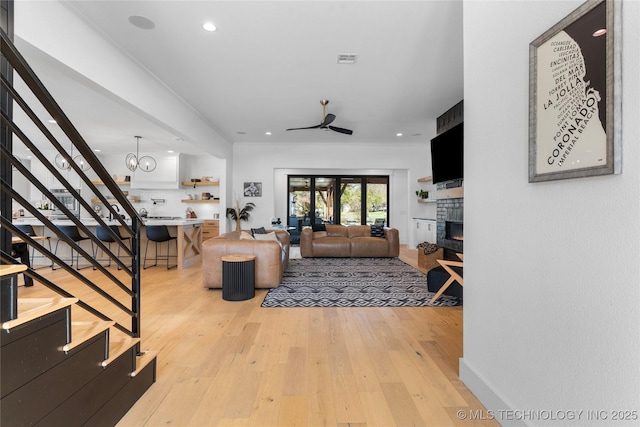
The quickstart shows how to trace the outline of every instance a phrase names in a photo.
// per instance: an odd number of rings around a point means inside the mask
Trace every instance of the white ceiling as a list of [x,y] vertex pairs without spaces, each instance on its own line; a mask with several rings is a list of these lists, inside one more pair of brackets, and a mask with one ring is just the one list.
[[[434,119],[463,98],[462,1],[77,1],[71,3],[71,9],[135,59],[203,117],[229,141],[238,142],[392,142],[397,140],[428,141],[435,133]],[[102,149],[104,153],[130,151],[137,133],[152,139],[158,148],[177,146],[172,134],[144,116],[144,112],[134,111],[93,84],[33,48],[26,57],[37,63],[36,70],[47,70],[45,82],[53,94],[65,93],[59,102],[92,147]],[[329,99],[328,111],[338,116],[332,125],[354,130],[351,136],[317,129],[285,132],[287,128],[317,125],[322,119],[321,99]],[[154,22],[155,28],[147,30],[132,25],[127,18],[133,15],[142,16]],[[337,65],[337,56],[342,53],[358,53],[357,63],[352,65]],[[212,34],[200,28],[204,21],[213,21],[218,29]],[[195,147],[182,146],[179,151],[201,154]]]

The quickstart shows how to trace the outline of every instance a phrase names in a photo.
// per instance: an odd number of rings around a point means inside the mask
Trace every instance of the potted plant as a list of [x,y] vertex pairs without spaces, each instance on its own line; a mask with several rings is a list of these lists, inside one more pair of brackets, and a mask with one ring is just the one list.
[[239,197],[236,201],[236,208],[226,208],[226,216],[232,220],[236,221],[236,231],[241,231],[241,221],[248,221],[250,216],[250,212],[255,208],[255,204],[251,202],[246,203],[241,209],[241,201]]
[[417,190],[416,192],[416,196],[417,196],[421,199],[427,199],[429,194],[428,191],[421,190]]

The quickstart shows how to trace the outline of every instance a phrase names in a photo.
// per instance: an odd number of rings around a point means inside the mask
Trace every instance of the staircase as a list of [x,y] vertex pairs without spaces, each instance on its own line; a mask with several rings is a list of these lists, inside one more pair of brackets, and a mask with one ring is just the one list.
[[[156,380],[156,352],[141,352],[140,309],[140,231],[143,221],[110,175],[18,51],[7,33],[0,29],[2,61],[2,84],[0,98],[2,102],[1,144],[0,199],[0,276],[0,426],[114,426]],[[107,207],[131,242],[130,248],[112,231],[108,231],[131,264],[127,265],[62,204],[56,200],[45,184],[37,180],[13,153],[13,139],[19,139],[62,185],[77,199],[81,206],[99,225],[108,230],[108,226],[67,180],[70,172],[75,173]],[[45,196],[107,256],[122,269],[116,275],[71,239],[12,187],[12,176],[20,173]],[[17,228],[11,217],[11,203],[16,203],[32,214],[52,235],[72,248],[93,267],[93,274],[82,274],[34,238]],[[52,134],[12,85],[15,71],[49,117],[53,117],[72,145],[69,153]],[[14,237],[23,246],[33,247],[62,269],[53,274],[41,275],[29,266],[20,264],[14,257]],[[12,119],[13,108],[20,108],[42,134],[26,135]],[[69,163],[64,177],[49,154],[45,155],[33,140],[46,141]],[[18,288],[17,274],[23,274],[33,280],[34,289],[43,290],[47,298],[24,298],[28,288]],[[80,155],[103,183],[103,191],[98,191],[75,159],[73,153]],[[110,206],[113,198],[132,220],[126,223]],[[28,264],[28,256],[21,261]]]
[[18,319],[4,322],[0,331],[1,379],[0,426],[29,426],[33,425],[52,426],[114,426],[155,381],[156,356],[154,352],[136,353],[139,338],[119,337],[118,330],[112,330],[113,322],[98,320],[91,322],[74,322],[72,318],[72,306],[78,302],[78,298],[41,298],[18,299]]

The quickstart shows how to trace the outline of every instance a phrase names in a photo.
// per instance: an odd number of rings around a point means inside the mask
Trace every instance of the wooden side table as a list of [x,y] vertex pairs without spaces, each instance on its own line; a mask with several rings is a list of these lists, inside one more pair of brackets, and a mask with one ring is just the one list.
[[255,296],[255,264],[256,256],[244,254],[229,254],[221,257],[223,265],[222,268],[222,299],[229,301],[240,301],[250,299]]

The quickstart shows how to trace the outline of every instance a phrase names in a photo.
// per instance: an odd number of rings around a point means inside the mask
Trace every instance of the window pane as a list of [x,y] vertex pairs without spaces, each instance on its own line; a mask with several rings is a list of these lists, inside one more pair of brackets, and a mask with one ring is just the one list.
[[314,209],[315,222],[319,224],[324,223],[333,223],[334,209],[335,181],[336,182],[335,178],[316,177],[315,180],[315,211]]
[[361,224],[362,213],[361,212],[361,202],[362,198],[361,189],[361,178],[356,178],[346,177],[341,179],[340,198],[340,224],[347,225]]
[[299,243],[300,233],[305,222],[309,223],[309,213],[311,204],[310,189],[311,178],[307,177],[289,177],[289,212],[288,225],[291,229],[290,233],[291,237],[291,243]]
[[287,224],[290,230],[292,243],[298,243],[302,228],[313,224],[331,224],[336,223],[345,225],[368,224],[379,224],[388,225],[389,185],[389,176],[339,176],[288,176],[288,182],[289,200]]
[[366,187],[367,191],[366,196],[367,214],[367,224],[380,224],[387,225],[387,190],[388,186],[386,177],[383,184],[380,179],[372,178],[368,178]]

